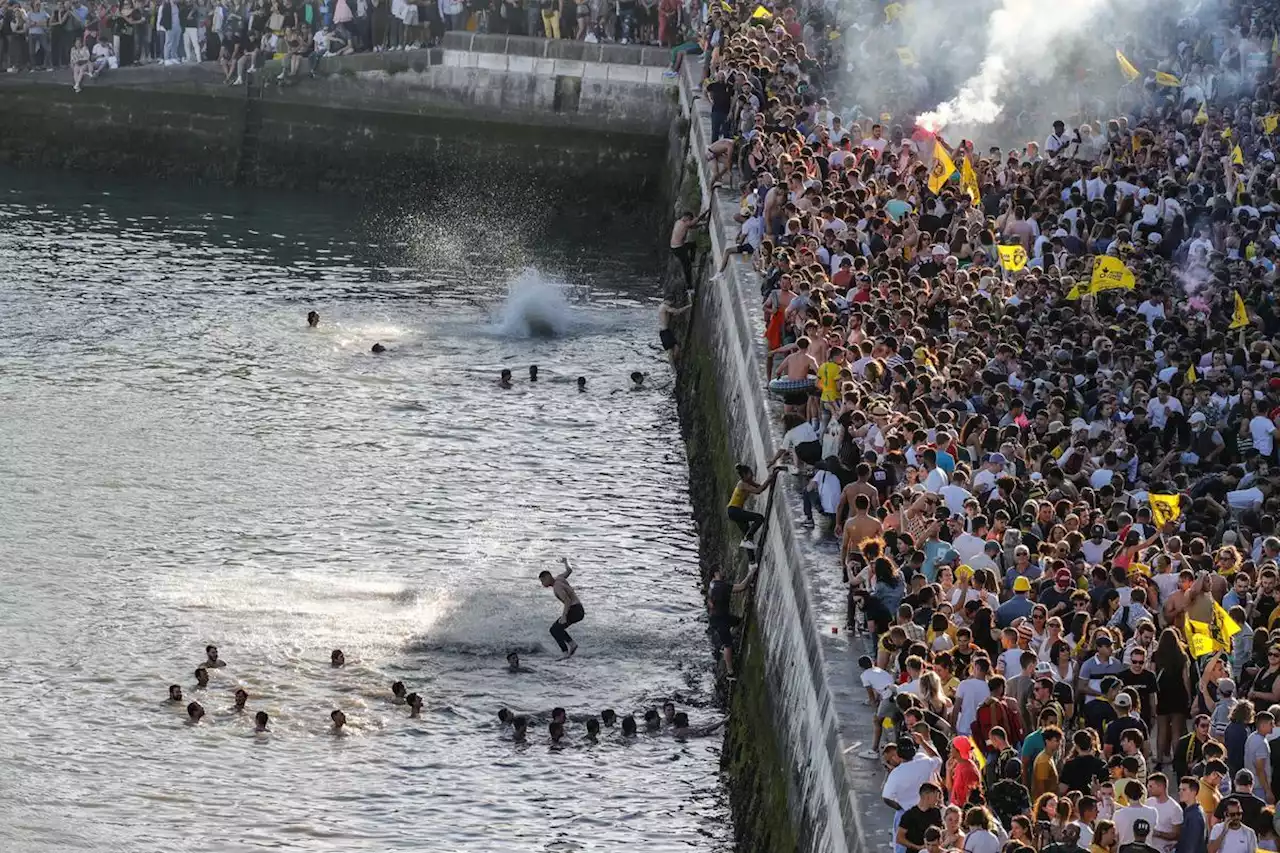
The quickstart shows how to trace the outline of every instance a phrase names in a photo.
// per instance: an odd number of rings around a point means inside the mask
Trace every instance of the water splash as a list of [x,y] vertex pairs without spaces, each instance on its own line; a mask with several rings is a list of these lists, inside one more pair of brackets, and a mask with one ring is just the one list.
[[500,337],[523,338],[552,338],[567,335],[580,324],[567,297],[567,285],[547,278],[534,268],[526,268],[508,285],[508,296],[497,319],[491,326],[491,332]]

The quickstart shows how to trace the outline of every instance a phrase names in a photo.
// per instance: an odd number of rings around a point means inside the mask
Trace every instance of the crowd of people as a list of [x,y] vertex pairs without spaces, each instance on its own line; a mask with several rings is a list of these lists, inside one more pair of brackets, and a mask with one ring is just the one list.
[[[883,763],[896,851],[1164,853],[1276,850],[1275,802],[1280,790],[1280,551],[1275,434],[1280,421],[1280,312],[1277,308],[1279,56],[1273,47],[1261,65],[1245,62],[1259,33],[1275,32],[1271,5],[1229,5],[1125,41],[1125,65],[1115,68],[1116,113],[1044,121],[1035,139],[1004,148],[977,145],[888,118],[915,105],[884,103],[871,114],[839,115],[828,83],[839,32],[807,6],[713,4],[702,36],[704,89],[714,135],[705,155],[719,188],[737,198],[738,239],[713,267],[757,270],[771,390],[781,401],[784,443],[767,478],[745,465],[727,510],[751,551],[765,516],[752,507],[785,470],[798,475],[806,522],[835,555],[848,588],[850,627],[865,625],[870,653],[859,663],[875,727],[864,757]],[[686,243],[672,239],[672,252],[685,264]]]
[[71,69],[75,86],[108,70],[132,65],[220,62],[227,84],[242,83],[272,57],[283,62],[279,80],[314,73],[322,57],[360,52],[414,49],[438,44],[447,30],[468,30],[592,41],[675,45],[687,20],[681,0],[372,0],[97,0],[6,0],[0,7],[0,68],[11,73]]

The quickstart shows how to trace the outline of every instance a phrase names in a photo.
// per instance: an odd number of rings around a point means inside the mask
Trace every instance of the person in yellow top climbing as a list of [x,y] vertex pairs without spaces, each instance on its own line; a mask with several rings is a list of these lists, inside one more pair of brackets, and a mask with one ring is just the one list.
[[741,528],[744,536],[741,545],[745,550],[755,551],[754,536],[766,519],[763,515],[748,510],[744,507],[749,496],[760,494],[772,486],[780,469],[774,468],[767,479],[762,483],[756,483],[753,470],[750,465],[741,464],[735,467],[740,479],[735,486],[727,508],[727,517]]
[[832,346],[828,354],[828,359],[819,366],[817,374],[817,384],[821,392],[821,400],[823,408],[827,411],[830,417],[836,417],[840,404],[840,373],[846,367],[845,352],[841,346]]

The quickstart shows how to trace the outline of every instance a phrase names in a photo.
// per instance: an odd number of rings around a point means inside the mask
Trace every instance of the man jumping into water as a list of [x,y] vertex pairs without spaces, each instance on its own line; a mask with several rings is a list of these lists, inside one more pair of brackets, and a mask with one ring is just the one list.
[[563,605],[563,613],[550,628],[550,632],[567,659],[577,651],[577,644],[566,631],[568,627],[584,619],[584,609],[567,579],[572,572],[572,568],[567,558],[560,558],[566,570],[557,577],[545,570],[540,573],[539,580],[543,586],[552,588],[556,597]]

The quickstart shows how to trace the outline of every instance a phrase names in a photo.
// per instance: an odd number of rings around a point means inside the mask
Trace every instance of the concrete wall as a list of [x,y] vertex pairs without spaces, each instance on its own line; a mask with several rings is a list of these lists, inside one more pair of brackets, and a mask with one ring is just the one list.
[[[742,839],[753,849],[845,853],[879,848],[887,839],[887,826],[876,832],[870,826],[884,824],[885,810],[879,799],[880,765],[849,756],[870,733],[871,711],[860,697],[853,662],[856,650],[843,635],[844,591],[836,558],[798,530],[798,494],[784,475],[769,506],[769,520],[760,552],[760,575],[749,609],[750,619],[742,644],[743,671],[734,691],[726,756],[739,831],[772,837]],[[704,531],[715,530],[722,543],[737,543],[720,518],[733,484],[732,462],[743,461],[762,471],[780,441],[780,408],[768,398],[764,374],[765,350],[759,276],[745,262],[735,261],[721,280],[701,283],[681,366],[682,399],[705,417],[720,417],[721,424],[695,424],[689,457],[709,460],[703,490],[714,494],[703,501]],[[681,110],[690,120],[689,149],[704,199],[710,198],[712,257],[719,257],[736,233],[737,193],[710,190],[704,152],[710,140],[709,108],[704,99],[695,100],[698,70],[687,66],[681,80]],[[752,794],[752,780],[732,778],[737,772],[783,780],[791,828],[776,832],[780,818],[762,819],[770,810],[769,790]],[[744,572],[745,564],[721,545],[725,553],[711,556]],[[745,717],[757,730],[742,727]],[[758,497],[755,509],[765,511]]]

